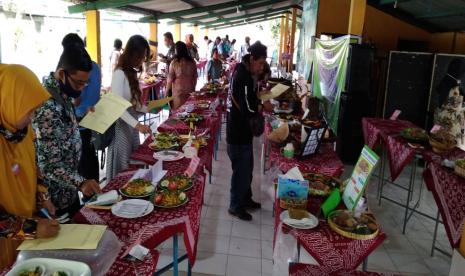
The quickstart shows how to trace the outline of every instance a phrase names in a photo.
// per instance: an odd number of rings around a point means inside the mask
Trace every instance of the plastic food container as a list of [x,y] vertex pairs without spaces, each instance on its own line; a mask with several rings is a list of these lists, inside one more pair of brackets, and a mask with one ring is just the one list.
[[20,251],[15,264],[19,264],[27,260],[35,258],[49,258],[66,260],[70,260],[87,264],[91,268],[92,274],[97,276],[104,275],[110,268],[116,259],[122,247],[122,244],[111,230],[106,230],[96,250],[54,250],[34,251],[26,250]]

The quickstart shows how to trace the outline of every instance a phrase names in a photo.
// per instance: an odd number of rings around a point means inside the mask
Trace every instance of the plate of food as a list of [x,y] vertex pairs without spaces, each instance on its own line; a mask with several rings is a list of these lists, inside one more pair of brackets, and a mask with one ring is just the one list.
[[133,198],[142,198],[147,197],[151,195],[155,192],[155,186],[149,181],[141,178],[137,178],[131,180],[127,183],[121,188],[119,190],[122,195],[126,197]]
[[84,263],[75,261],[49,258],[32,258],[24,261],[18,262],[15,265],[6,275],[9,276],[40,276],[44,275],[51,276],[73,276],[77,275],[82,276],[91,276],[91,271],[88,265]]
[[154,141],[148,145],[149,148],[156,151],[165,150],[175,149],[179,147],[179,145],[178,143],[173,141],[165,140],[159,141],[161,140],[156,140]]
[[429,138],[429,137],[426,131],[422,129],[418,128],[404,128],[400,133],[401,136],[405,139],[409,141],[416,142],[427,142]]
[[118,217],[129,219],[133,219],[143,217],[149,214],[154,210],[154,206],[150,201],[139,199],[129,199],[121,201],[116,204],[111,208],[112,214]]
[[301,121],[303,125],[307,126],[312,127],[318,128],[323,126],[323,121],[319,119],[314,119],[306,118]]
[[169,150],[163,150],[161,151],[155,152],[153,156],[154,158],[155,159],[165,161],[176,161],[181,159],[184,158],[184,154],[183,153],[179,151]]
[[342,181],[336,178],[328,176],[322,174],[310,173],[304,173],[303,178],[309,181],[309,194],[316,196],[328,196],[335,188],[339,188],[341,192],[345,189]]
[[329,214],[328,219],[328,223],[331,229],[343,236],[349,238],[362,240],[371,239],[375,237],[379,232],[379,226],[374,217],[371,213],[362,213],[359,217],[355,217],[353,212],[346,210],[335,210]]
[[185,175],[174,175],[172,176],[166,177],[160,181],[160,185],[159,188],[164,189],[185,191],[193,187],[193,183],[192,179]]
[[447,152],[453,149],[457,144],[457,142],[453,135],[451,135],[448,131],[444,129],[441,129],[436,132],[430,135],[429,140],[430,145],[431,145],[434,152],[438,153],[442,153]]
[[[198,137],[193,137],[192,142],[192,146],[196,147],[197,149],[207,146],[208,144],[207,138],[204,136],[196,136]],[[183,146],[187,143],[189,139],[189,135],[180,135],[180,142],[181,146]]]
[[318,219],[313,215],[305,210],[297,209],[293,209],[291,208],[287,210],[282,212],[280,216],[281,221],[285,224],[291,227],[299,229],[310,229],[315,228],[318,224]]
[[178,118],[183,121],[187,123],[195,123],[200,121],[204,119],[205,118],[201,115],[196,113],[191,113],[185,114],[187,113],[182,113],[178,115]]
[[169,209],[170,208],[176,208],[184,205],[188,202],[188,198],[186,194],[183,192],[179,190],[162,189],[158,189],[154,197],[154,204],[156,207]]
[[167,142],[177,142],[178,140],[178,135],[173,133],[154,133],[153,138],[154,141]]

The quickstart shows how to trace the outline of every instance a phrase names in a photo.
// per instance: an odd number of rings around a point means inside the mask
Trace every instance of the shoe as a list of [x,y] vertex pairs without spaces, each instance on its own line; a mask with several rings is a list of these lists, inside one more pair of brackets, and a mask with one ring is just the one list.
[[240,219],[241,220],[247,221],[251,221],[252,219],[252,215],[247,212],[248,211],[242,210],[235,211],[231,209],[228,209],[228,213]]
[[246,209],[254,210],[259,209],[261,209],[261,204],[252,200],[248,203],[247,203],[245,207],[246,207]]

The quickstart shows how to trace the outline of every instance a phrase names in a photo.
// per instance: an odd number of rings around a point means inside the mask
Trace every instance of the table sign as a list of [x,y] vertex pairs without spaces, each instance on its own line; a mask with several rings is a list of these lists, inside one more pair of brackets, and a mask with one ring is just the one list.
[[186,175],[190,177],[192,177],[194,173],[195,173],[200,162],[200,158],[197,156],[193,156],[195,157],[192,157],[191,161],[188,167],[185,172]]
[[308,180],[290,179],[283,175],[278,175],[278,198],[286,200],[292,200],[296,202],[307,200],[308,196],[309,184]]
[[401,113],[401,111],[397,109],[397,110],[394,111],[390,118],[390,120],[397,120],[397,119]]
[[349,210],[353,210],[356,206],[362,195],[370,177],[379,159],[376,153],[371,150],[368,146],[364,146],[364,147],[351,175],[350,179],[346,180],[346,187],[343,194],[342,198],[346,206]]
[[434,133],[438,132],[441,128],[441,126],[439,125],[434,125],[430,131],[430,133],[434,134]]

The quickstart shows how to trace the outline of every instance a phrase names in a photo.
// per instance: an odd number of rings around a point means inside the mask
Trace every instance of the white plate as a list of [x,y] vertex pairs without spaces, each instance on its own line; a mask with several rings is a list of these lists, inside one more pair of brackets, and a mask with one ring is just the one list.
[[[147,215],[151,213],[154,209],[154,207],[152,203],[148,201],[139,199],[131,199],[127,200],[121,201],[116,204],[112,206],[111,210],[113,215],[124,218],[130,219],[139,218]],[[132,208],[127,205],[133,206]]]
[[176,161],[181,159],[184,158],[184,154],[183,153],[179,151],[169,150],[162,150],[164,151],[155,152],[153,156],[155,159],[165,161]]
[[308,225],[302,224],[290,224],[285,222],[285,220],[290,219],[288,210],[284,211],[283,211],[280,216],[280,220],[285,224],[291,227],[298,229],[310,229],[315,228],[318,224],[318,220],[315,216],[308,212],[309,218],[311,220],[311,224],[306,224]]
[[49,258],[33,258],[21,262],[16,264],[13,268],[6,276],[14,276],[19,275],[20,271],[26,270],[33,269],[38,266],[45,269],[43,275],[53,275],[54,272],[61,271],[68,273],[71,276],[91,276],[91,271],[88,265],[84,263],[74,261],[57,259]]

